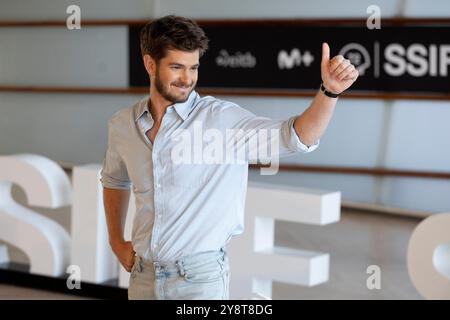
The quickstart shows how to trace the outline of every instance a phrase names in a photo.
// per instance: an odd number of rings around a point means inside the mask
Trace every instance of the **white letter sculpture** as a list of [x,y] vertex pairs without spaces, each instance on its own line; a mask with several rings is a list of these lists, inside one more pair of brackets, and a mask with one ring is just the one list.
[[230,242],[229,251],[232,276],[230,286],[230,299],[250,298],[254,295],[268,298],[272,298],[272,280],[296,285],[313,286],[328,281],[329,267],[329,254],[295,249],[274,245],[275,220],[321,225],[337,222],[340,218],[340,192],[330,192],[264,184],[250,183],[247,193],[245,216],[245,232]]
[[59,276],[65,273],[70,257],[70,237],[63,227],[51,219],[45,217],[19,204],[12,198],[11,190],[13,182],[25,190],[29,205],[47,208],[55,208],[71,205],[71,186],[68,177],[58,164],[53,161],[41,156],[29,154],[19,154],[8,156],[0,156],[0,238],[24,251],[30,259],[31,273],[49,276]]
[[450,212],[443,214],[436,214],[429,217],[420,223],[415,229],[409,241],[407,257],[407,265],[410,278],[419,293],[426,299],[450,299]]
[[91,164],[87,165],[74,167],[73,172],[74,200],[72,208],[71,228],[72,244],[71,264],[79,266],[81,270],[81,278],[82,282],[102,283],[109,280],[117,278],[118,272],[118,261],[110,247],[103,202],[103,188],[100,182],[100,174],[101,166],[98,164]]

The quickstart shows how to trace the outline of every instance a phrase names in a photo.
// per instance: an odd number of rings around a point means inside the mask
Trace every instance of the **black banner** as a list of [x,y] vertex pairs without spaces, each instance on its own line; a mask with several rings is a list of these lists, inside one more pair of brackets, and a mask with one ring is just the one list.
[[[267,24],[269,25],[240,25],[208,25],[203,27],[210,40],[210,48],[200,61],[198,88],[253,89],[262,90],[267,89],[316,90],[320,83],[321,42],[327,42],[331,49],[331,57],[340,54],[351,60],[360,72],[360,77],[351,89],[353,91],[401,93],[435,93],[448,94],[450,90],[449,68],[450,64],[450,26],[384,26],[380,29],[371,30],[365,27],[353,26],[320,26]],[[139,27],[130,27],[130,86],[148,86],[148,78],[142,63],[139,50]]]

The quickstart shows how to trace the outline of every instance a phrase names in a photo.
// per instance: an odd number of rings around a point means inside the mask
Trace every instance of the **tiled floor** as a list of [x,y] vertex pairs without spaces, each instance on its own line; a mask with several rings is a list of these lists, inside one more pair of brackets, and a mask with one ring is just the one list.
[[[276,231],[277,244],[330,253],[330,277],[328,282],[311,288],[305,288],[281,284],[275,284],[273,294],[275,298],[290,299],[422,299],[413,286],[408,274],[406,261],[408,242],[413,230],[421,220],[414,218],[409,218],[378,213],[345,210],[342,214],[340,222],[326,226],[296,225],[285,223],[278,223]],[[378,265],[381,270],[381,289],[368,290],[366,282],[369,275],[366,268],[371,265]]]

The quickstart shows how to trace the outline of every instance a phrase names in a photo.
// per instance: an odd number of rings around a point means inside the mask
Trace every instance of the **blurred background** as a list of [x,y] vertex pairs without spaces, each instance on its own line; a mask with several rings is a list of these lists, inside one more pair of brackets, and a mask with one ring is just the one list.
[[[200,21],[330,20],[326,25],[333,25],[335,19],[357,21],[364,27],[369,5],[377,5],[381,10],[381,28],[385,19],[434,19],[444,26],[450,23],[450,4],[443,0],[330,1],[322,0],[230,0],[226,1],[206,0],[177,1],[173,0],[100,0],[70,1],[46,0],[0,0],[0,155],[31,153],[42,155],[59,163],[70,176],[73,165],[101,163],[106,149],[107,121],[118,110],[130,106],[147,94],[146,87],[136,88],[130,86],[130,63],[129,27],[168,14],[182,15]],[[385,94],[377,92],[365,95],[356,89],[340,99],[333,118],[316,152],[281,159],[280,173],[273,176],[261,176],[256,168],[250,170],[249,180],[268,183],[342,192],[341,222],[327,226],[315,226],[278,222],[276,226],[276,242],[285,246],[329,252],[331,256],[330,281],[310,288],[277,283],[274,288],[274,298],[287,299],[422,299],[409,279],[406,264],[406,250],[412,231],[425,217],[450,211],[450,113],[449,96],[442,92],[416,97],[412,94]],[[200,95],[211,95],[234,102],[258,115],[281,119],[303,112],[310,104],[314,91],[299,87],[298,91],[273,90],[263,95],[261,91],[199,88]],[[0,298],[69,298],[66,296],[37,290],[14,288],[0,284]],[[70,231],[70,208],[52,209],[33,208],[34,210],[54,219]],[[382,271],[381,290],[369,290],[366,285],[368,265],[379,265]],[[68,5],[78,5],[81,9],[81,30],[69,30],[66,26]],[[0,235],[0,241],[10,247],[10,260],[27,264],[27,257]],[[18,202],[26,204],[26,195],[16,185],[12,193]],[[333,39],[316,39],[318,44],[326,40],[333,50]],[[302,34],[294,40],[302,44]],[[228,37],[239,37],[234,33],[224,34]],[[200,67],[199,78],[206,71]],[[297,77],[303,78],[300,68]]]

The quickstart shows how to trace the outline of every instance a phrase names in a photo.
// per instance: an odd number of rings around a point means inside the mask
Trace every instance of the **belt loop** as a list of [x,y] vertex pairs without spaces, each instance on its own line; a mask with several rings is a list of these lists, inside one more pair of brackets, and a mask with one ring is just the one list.
[[181,276],[185,276],[185,272],[183,262],[182,260],[178,260],[177,259],[176,264],[178,267],[179,273]]
[[224,261],[226,256],[227,256],[226,247],[224,246],[222,247],[221,247],[220,251],[223,253],[222,258]]

